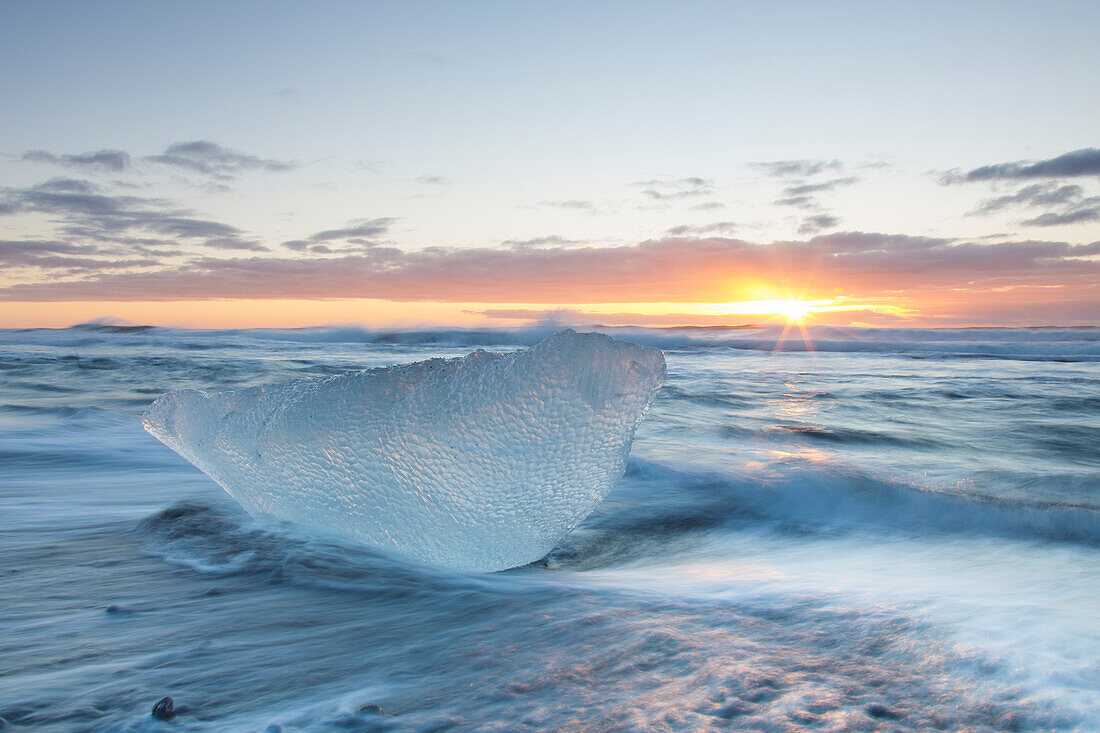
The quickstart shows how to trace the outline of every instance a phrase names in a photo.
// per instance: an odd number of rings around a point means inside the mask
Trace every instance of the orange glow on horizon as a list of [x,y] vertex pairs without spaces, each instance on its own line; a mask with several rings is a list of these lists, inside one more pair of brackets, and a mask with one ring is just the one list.
[[197,328],[292,328],[331,325],[357,325],[379,328],[417,327],[426,325],[463,327],[486,326],[515,326],[539,320],[562,318],[608,325],[725,325],[764,324],[779,321],[798,323],[810,316],[822,317],[832,313],[843,322],[846,312],[866,318],[868,314],[901,319],[912,314],[904,308],[876,303],[853,303],[840,298],[806,301],[788,298],[767,299],[718,303],[684,303],[670,302],[642,303],[590,303],[582,304],[407,302],[365,299],[345,300],[207,300],[182,301],[0,302],[0,328],[62,328],[95,320],[112,318],[135,324]]
[[193,328],[295,328],[331,325],[395,329],[425,327],[517,327],[538,321],[571,325],[710,326],[784,325],[801,328],[809,325],[850,326],[953,326],[1074,324],[1082,316],[1055,318],[1038,315],[1037,307],[1074,303],[1068,299],[1051,299],[1049,287],[1018,288],[1003,292],[932,289],[894,293],[891,297],[868,297],[780,290],[755,283],[751,288],[729,288],[742,297],[722,302],[584,302],[578,303],[504,302],[396,301],[377,299],[261,299],[141,301],[74,301],[0,302],[0,328],[63,328],[95,320],[112,318],[133,324]]

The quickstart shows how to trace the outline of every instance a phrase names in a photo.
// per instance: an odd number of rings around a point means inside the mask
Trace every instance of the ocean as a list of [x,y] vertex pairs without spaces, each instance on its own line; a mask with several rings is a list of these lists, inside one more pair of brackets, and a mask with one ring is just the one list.
[[[0,730],[107,731],[270,731],[617,730],[1100,731],[1100,329],[812,329],[746,328],[600,328],[611,336],[664,348],[669,376],[637,434],[626,475],[607,500],[540,562],[504,572],[472,575],[413,563],[371,548],[313,535],[292,524],[250,517],[216,484],[141,429],[140,414],[160,393],[186,387],[216,391],[487,350],[505,351],[536,343],[551,329],[375,331],[346,328],[207,331],[93,324],[70,329],[0,330]],[[165,722],[149,715],[154,702],[171,695],[177,715]]]

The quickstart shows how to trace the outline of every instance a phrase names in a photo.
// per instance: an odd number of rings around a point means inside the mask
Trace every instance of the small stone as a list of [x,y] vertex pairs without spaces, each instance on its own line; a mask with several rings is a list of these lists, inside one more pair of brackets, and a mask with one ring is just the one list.
[[357,711],[362,714],[379,715],[384,715],[382,708],[376,704],[365,704],[358,707]]
[[166,696],[155,703],[152,709],[152,714],[156,719],[167,721],[175,717],[175,708],[173,700],[170,696]]
[[111,614],[128,614],[133,612],[130,609],[116,604],[111,604],[106,607],[106,613]]

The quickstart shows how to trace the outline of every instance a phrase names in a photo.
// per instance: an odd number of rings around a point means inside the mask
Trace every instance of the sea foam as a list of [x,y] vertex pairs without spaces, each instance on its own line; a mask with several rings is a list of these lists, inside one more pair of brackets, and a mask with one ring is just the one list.
[[252,513],[288,520],[389,549],[413,559],[470,571],[494,571],[525,564],[542,557],[604,499],[623,474],[636,428],[663,383],[666,368],[662,351],[596,334],[559,331],[531,348],[506,354],[478,351],[457,359],[434,359],[419,363],[207,395],[195,390],[171,391],[154,402],[142,417],[145,429],[210,476]]

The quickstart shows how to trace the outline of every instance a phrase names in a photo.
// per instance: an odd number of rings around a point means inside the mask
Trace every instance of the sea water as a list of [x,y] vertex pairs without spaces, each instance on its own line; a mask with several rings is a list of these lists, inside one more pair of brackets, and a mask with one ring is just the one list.
[[[606,329],[610,336],[664,348],[669,376],[637,435],[625,477],[593,514],[544,558],[528,566],[494,574],[461,573],[405,561],[382,551],[247,514],[209,478],[141,430],[140,414],[156,396],[173,389],[225,390],[487,350],[506,351],[539,342],[547,329],[377,332],[343,329],[205,331],[90,325],[65,330],[0,330],[0,720],[18,730],[579,730],[1100,730],[1100,329],[809,329]],[[172,695],[178,715],[168,723],[149,716],[154,701]]]

